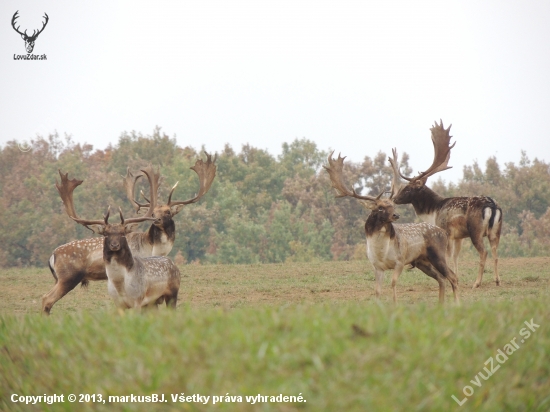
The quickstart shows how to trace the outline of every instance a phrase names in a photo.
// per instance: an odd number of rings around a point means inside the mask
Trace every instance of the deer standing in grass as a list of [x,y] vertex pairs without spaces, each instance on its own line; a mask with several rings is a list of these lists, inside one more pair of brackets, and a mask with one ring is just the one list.
[[[485,196],[443,198],[426,186],[427,179],[438,172],[449,169],[450,152],[454,145],[449,146],[450,140],[450,125],[446,130],[441,122],[431,127],[431,136],[434,147],[434,160],[432,166],[427,170],[412,178],[403,176],[399,169],[396,149],[393,149],[393,158],[389,158],[394,174],[393,183],[396,194],[392,200],[397,204],[412,204],[417,216],[424,221],[438,226],[445,230],[449,239],[447,250],[447,260],[453,263],[454,272],[458,274],[458,256],[464,239],[469,237],[480,256],[478,276],[472,288],[481,286],[487,254],[483,241],[484,236],[488,238],[494,262],[494,278],[496,285],[500,285],[500,278],[498,272],[498,246],[501,234],[502,220],[502,210],[492,198]],[[402,183],[401,178],[407,180],[406,184]]]
[[157,220],[153,217],[143,216],[125,220],[119,207],[121,224],[108,224],[110,206],[103,220],[89,220],[72,217],[74,221],[87,227],[92,225],[96,227],[98,233],[103,235],[103,245],[102,256],[108,281],[108,291],[118,307],[123,309],[132,308],[140,310],[142,308],[154,308],[165,300],[167,307],[175,308],[180,284],[180,272],[176,265],[168,258],[164,256],[155,256],[143,258],[134,257],[126,237],[132,230],[133,224],[149,220]]
[[458,280],[455,274],[447,266],[445,256],[447,241],[447,236],[444,230],[426,223],[412,224],[394,224],[399,217],[395,210],[395,206],[392,200],[393,190],[389,199],[381,199],[383,192],[376,197],[359,195],[354,189],[350,190],[346,187],[343,178],[343,166],[344,158],[332,159],[332,152],[328,159],[329,166],[323,166],[328,171],[332,185],[338,193],[337,197],[343,197],[347,196],[362,200],[364,205],[371,210],[365,224],[367,256],[374,268],[376,281],[376,297],[380,296],[384,271],[393,269],[392,284],[394,302],[397,302],[396,286],[398,278],[406,265],[412,265],[437,281],[439,285],[439,302],[443,304],[445,293],[445,279],[449,280],[452,287],[455,301],[459,303],[458,286]]
[[[196,202],[208,191],[215,176],[216,167],[210,155],[206,154],[207,158],[206,163],[199,159],[191,169],[195,171],[199,178],[200,187],[196,196],[186,201],[172,201],[172,195],[178,183],[171,188],[167,204],[158,205],[158,190],[160,175],[150,166],[134,175],[128,170],[124,182],[126,193],[137,212],[142,208],[148,208],[145,216],[156,218],[146,232],[130,232],[126,237],[134,257],[165,256],[171,251],[175,240],[175,225],[173,218],[185,205]],[[86,287],[90,280],[106,280],[107,276],[102,255],[103,239],[99,237],[70,242],[57,248],[52,254],[49,260],[49,266],[57,284],[42,298],[42,313],[49,314],[53,305],[80,283]],[[72,218],[77,217],[73,201],[73,190],[83,182],[76,179],[68,180],[68,173],[64,174],[60,172],[61,183],[56,185],[63,202],[67,214]],[[149,181],[150,189],[149,203],[141,204],[136,201],[134,193],[137,180],[145,175]],[[98,227],[92,225],[86,227],[97,233]]]

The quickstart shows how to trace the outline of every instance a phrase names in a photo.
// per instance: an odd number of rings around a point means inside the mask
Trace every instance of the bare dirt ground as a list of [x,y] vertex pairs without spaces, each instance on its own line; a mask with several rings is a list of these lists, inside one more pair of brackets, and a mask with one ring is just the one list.
[[[181,267],[182,280],[178,305],[188,305],[192,307],[220,307],[227,309],[243,306],[273,305],[374,300],[374,276],[370,263],[364,260],[345,262],[296,263],[255,265],[186,265]],[[510,300],[521,299],[529,295],[537,296],[548,293],[550,282],[550,257],[535,258],[516,258],[500,259],[499,266],[501,285],[497,287],[493,279],[493,262],[488,262],[481,287],[474,290],[470,289],[477,275],[478,263],[476,259],[460,259],[459,264],[460,293],[462,304],[479,300]],[[24,268],[20,269],[0,269],[0,314],[40,313],[42,296],[54,285],[54,280],[48,268]],[[57,303],[52,310],[52,315],[83,310],[115,309],[107,292],[107,283],[103,282],[91,282],[87,289],[77,287]],[[418,270],[414,269],[402,273],[397,285],[398,301],[403,304],[415,304],[421,302],[436,305],[438,300],[438,283]],[[386,271],[381,299],[382,302],[392,302],[391,271]],[[446,302],[452,302],[451,286],[447,283]]]

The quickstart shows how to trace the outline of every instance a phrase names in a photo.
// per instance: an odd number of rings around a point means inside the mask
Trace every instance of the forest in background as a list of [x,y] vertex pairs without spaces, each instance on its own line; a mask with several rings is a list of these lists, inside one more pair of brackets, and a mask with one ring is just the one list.
[[[282,144],[282,152],[278,157],[247,143],[237,152],[228,144],[216,156],[217,174],[209,192],[197,203],[186,206],[176,217],[176,242],[170,255],[178,263],[276,263],[298,261],[365,259],[364,223],[368,213],[356,199],[337,198],[324,168],[329,153],[318,148],[315,143],[305,138]],[[159,202],[166,202],[170,188],[179,180],[173,199],[184,200],[192,198],[198,189],[197,175],[190,169],[198,158],[205,158],[202,148],[181,147],[158,127],[149,135],[133,132],[121,134],[117,144],[96,151],[91,144],[75,144],[70,136],[61,137],[56,133],[32,140],[30,151],[22,151],[16,141],[9,141],[0,151],[0,232],[4,237],[0,251],[0,267],[25,266],[46,266],[49,256],[56,247],[75,239],[90,237],[92,232],[72,221],[66,214],[54,184],[59,178],[58,169],[85,182],[74,191],[75,206],[80,217],[100,219],[108,205],[122,207],[126,217],[134,214],[123,188],[123,179],[128,166],[134,172],[150,163],[159,168],[164,179],[159,190]],[[457,183],[444,183],[444,173],[428,182],[429,186],[442,196],[462,196],[485,195],[494,198],[503,210],[504,220],[499,256],[537,256],[550,254],[550,165],[537,159],[532,160],[522,151],[519,164],[506,163],[502,168],[494,157],[487,159],[484,170],[477,162],[463,166],[463,178]],[[367,154],[362,162],[345,162],[345,178],[359,193],[373,195],[389,189],[392,173],[385,153]],[[412,206],[398,206],[400,223],[417,221]],[[403,174],[411,175],[407,154],[403,153],[400,161]],[[143,223],[140,230],[148,229]],[[142,186],[146,194],[149,188]]]

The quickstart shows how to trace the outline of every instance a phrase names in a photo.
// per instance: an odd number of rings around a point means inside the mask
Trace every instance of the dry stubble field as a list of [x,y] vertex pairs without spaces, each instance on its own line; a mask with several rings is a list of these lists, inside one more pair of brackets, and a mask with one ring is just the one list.
[[[360,260],[345,262],[297,263],[250,265],[186,265],[181,267],[182,279],[178,304],[199,308],[219,306],[223,308],[262,305],[281,305],[291,303],[315,303],[351,301],[360,302],[374,300],[374,275],[369,262]],[[481,300],[511,300],[537,296],[548,289],[550,278],[550,257],[536,258],[517,258],[499,259],[501,286],[497,287],[493,280],[492,262],[487,265],[482,286],[475,290],[470,289],[476,277],[478,265],[475,259],[461,259],[459,263],[461,300],[465,303]],[[6,314],[39,313],[41,304],[41,298],[54,284],[54,280],[48,268],[26,268],[22,269],[5,269],[0,271],[0,313]],[[67,312],[114,308],[107,293],[106,282],[91,282],[87,289],[78,286],[57,303],[52,310],[52,315]],[[418,270],[414,269],[402,273],[397,286],[399,303],[413,304],[420,302],[437,304],[438,284]],[[391,271],[386,271],[381,301],[391,302]],[[452,302],[452,290],[447,282],[446,302]]]

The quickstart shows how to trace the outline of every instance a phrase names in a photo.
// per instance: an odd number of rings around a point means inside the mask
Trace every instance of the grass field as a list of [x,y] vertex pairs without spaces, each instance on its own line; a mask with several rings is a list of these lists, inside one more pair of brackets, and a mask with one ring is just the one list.
[[[165,309],[145,314],[116,311],[106,292],[106,282],[91,283],[88,290],[75,289],[53,307],[51,317],[40,316],[41,296],[54,285],[49,269],[14,269],[0,271],[0,409],[8,411],[51,410],[75,410],[320,411],[473,411],[550,411],[550,346],[549,311],[550,258],[500,259],[501,287],[494,286],[490,264],[480,289],[470,290],[478,270],[475,259],[462,259],[460,271],[461,306],[454,305],[449,284],[444,307],[437,305],[438,284],[417,270],[402,273],[398,286],[398,305],[393,305],[388,271],[380,301],[374,298],[374,277],[369,263],[364,261],[265,265],[189,265],[182,267],[182,284],[176,313]],[[164,394],[167,403],[67,402],[68,394],[112,396]],[[10,401],[12,395],[64,395],[64,403],[27,405]],[[266,397],[254,404],[246,396],[302,396],[307,402],[277,402]],[[172,401],[171,394],[211,396],[207,403]],[[506,351],[512,339],[520,347],[504,360],[497,350]],[[492,357],[494,375],[489,377],[490,363],[485,362]],[[540,327],[525,325],[531,320]]]

